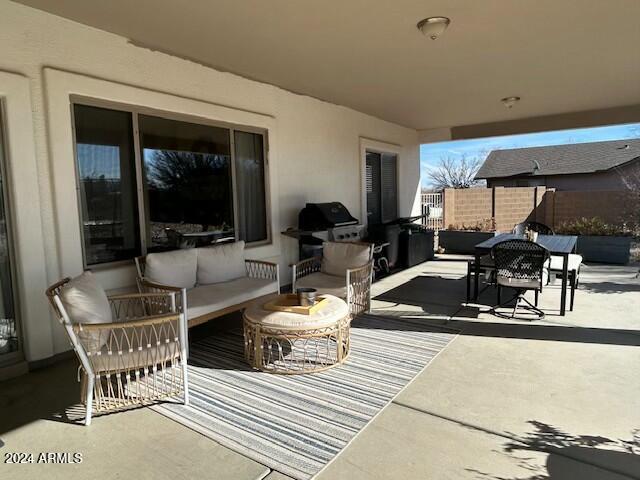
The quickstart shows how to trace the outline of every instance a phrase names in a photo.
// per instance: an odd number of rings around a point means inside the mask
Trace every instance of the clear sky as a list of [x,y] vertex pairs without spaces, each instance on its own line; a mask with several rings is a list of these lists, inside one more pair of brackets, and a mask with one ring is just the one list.
[[479,158],[483,161],[492,150],[516,148],[592,142],[636,138],[640,138],[640,123],[631,124],[536,133],[497,137],[489,137],[481,139],[462,140],[425,144],[421,145],[420,152],[422,183],[423,187],[429,187],[429,181],[426,175],[427,170],[438,163],[439,159],[448,157],[455,158]]

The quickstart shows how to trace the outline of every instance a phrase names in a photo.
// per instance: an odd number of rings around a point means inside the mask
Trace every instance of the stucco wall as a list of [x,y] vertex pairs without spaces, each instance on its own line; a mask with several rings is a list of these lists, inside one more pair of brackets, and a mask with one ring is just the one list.
[[[198,64],[134,46],[124,38],[87,27],[26,7],[0,0],[0,70],[17,73],[28,80],[33,124],[37,186],[30,197],[41,216],[31,221],[41,222],[41,243],[46,271],[37,283],[51,283],[63,276],[79,274],[80,251],[75,251],[80,231],[67,227],[77,221],[65,207],[75,201],[75,180],[71,174],[74,159],[69,155],[70,129],[65,111],[69,93],[92,93],[107,100],[123,100],[160,109],[188,113],[197,111],[200,116],[240,123],[254,120],[269,129],[270,153],[270,182],[272,189],[273,245],[253,250],[249,255],[256,258],[274,258],[280,263],[282,282],[289,283],[289,264],[296,260],[296,244],[278,234],[283,229],[296,224],[298,210],[308,201],[341,200],[357,218],[364,219],[361,204],[361,147],[363,138],[388,143],[399,152],[399,213],[404,216],[419,211],[419,149],[417,132],[355,111],[202,66]],[[32,301],[41,303],[40,313],[24,320],[28,360],[38,360],[69,349],[62,330],[48,314],[43,294]],[[98,277],[107,289],[133,283],[133,268],[127,267],[118,271],[102,270]],[[17,173],[12,180],[20,184],[27,181]]]

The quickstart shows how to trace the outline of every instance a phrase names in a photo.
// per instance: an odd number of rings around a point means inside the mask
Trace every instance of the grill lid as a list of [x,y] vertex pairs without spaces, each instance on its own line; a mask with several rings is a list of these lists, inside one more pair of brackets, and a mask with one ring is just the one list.
[[305,207],[299,212],[299,229],[310,231],[326,230],[333,227],[358,224],[358,220],[352,216],[344,205],[339,202],[329,202],[327,203],[307,203]]

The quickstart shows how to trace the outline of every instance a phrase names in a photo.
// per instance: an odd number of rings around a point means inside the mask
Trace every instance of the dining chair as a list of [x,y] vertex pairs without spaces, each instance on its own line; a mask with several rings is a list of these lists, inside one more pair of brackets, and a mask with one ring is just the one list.
[[[570,287],[570,306],[569,310],[573,311],[575,292],[579,283],[580,268],[584,258],[580,255],[571,253],[568,257],[568,280]],[[513,234],[524,235],[526,230],[531,230],[543,235],[556,235],[552,228],[542,223],[531,221],[527,221],[516,225],[513,230]],[[558,275],[562,275],[563,269],[563,257],[558,255],[551,255],[548,267],[549,271],[548,279],[548,283]]]
[[512,233],[519,235],[523,235],[528,230],[536,232],[543,235],[554,235],[553,229],[545,224],[533,221],[526,221],[518,224],[513,227]]
[[[480,257],[479,262],[479,269],[480,275],[484,276],[487,284],[478,294],[479,295],[492,285],[495,285],[495,264],[489,253]],[[467,302],[470,302],[471,298],[471,288],[472,280],[475,275],[476,269],[476,260],[472,259],[467,262],[466,291]]]
[[[579,278],[583,257],[578,254],[568,254],[568,266],[567,270],[568,276],[568,282],[570,286],[570,294],[569,311],[573,311],[575,295],[575,292],[579,284]],[[554,278],[559,275],[561,276],[563,272],[563,257],[558,255],[551,255],[548,266],[549,274],[548,283],[550,283],[552,278]]]
[[[547,271],[546,266],[550,256],[546,248],[532,241],[521,239],[511,239],[496,244],[491,251],[491,257],[495,263],[496,275],[496,282],[498,289],[498,305],[492,309],[492,314],[505,318],[530,319],[530,317],[520,317],[516,315],[519,307],[533,313],[539,319],[544,318],[545,314],[538,306],[538,296],[546,282]],[[505,302],[501,302],[501,290],[504,286],[516,290],[516,295]],[[506,306],[515,300],[515,304],[510,316],[497,310]],[[531,303],[524,295],[529,291],[535,291],[535,304]]]

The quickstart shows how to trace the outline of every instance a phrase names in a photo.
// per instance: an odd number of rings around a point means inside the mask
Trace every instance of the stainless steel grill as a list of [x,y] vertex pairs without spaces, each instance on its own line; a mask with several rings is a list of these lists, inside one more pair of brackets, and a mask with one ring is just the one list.
[[331,202],[327,203],[308,203],[300,212],[298,218],[298,229],[290,229],[281,233],[299,240],[300,259],[316,256],[321,253],[322,243],[326,241],[348,242],[361,241],[365,235],[365,226],[359,223],[358,219],[354,218],[343,204],[339,202]]

